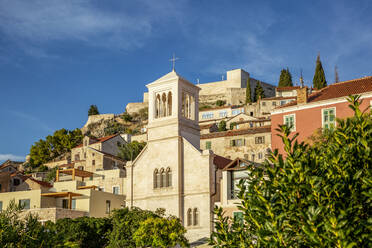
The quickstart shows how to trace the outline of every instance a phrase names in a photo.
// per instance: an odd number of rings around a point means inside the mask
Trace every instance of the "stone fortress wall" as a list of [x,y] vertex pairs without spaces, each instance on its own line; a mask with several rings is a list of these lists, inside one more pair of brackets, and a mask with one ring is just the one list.
[[[254,94],[254,89],[257,84],[257,80],[251,77],[249,73],[241,69],[234,69],[226,72],[226,80],[206,83],[198,84],[196,85],[201,88],[199,96],[199,101],[200,105],[215,105],[217,100],[225,100],[227,105],[239,105],[245,103],[245,94],[247,83],[248,78],[250,78],[251,89],[252,99]],[[143,93],[143,102],[128,103],[126,107],[126,111],[130,114],[137,112],[142,108],[146,107],[148,103],[148,92]],[[264,82],[260,82],[265,92],[265,97],[270,97],[275,96],[275,86],[269,84]]]
[[[226,80],[206,83],[198,84],[196,85],[201,89],[199,95],[199,102],[200,106],[207,105],[214,106],[217,100],[225,100],[227,105],[238,105],[245,104],[245,97],[248,77],[250,79],[252,99],[254,94],[254,89],[257,84],[257,80],[251,77],[249,73],[241,69],[226,71]],[[127,104],[126,108],[126,112],[130,114],[137,113],[142,109],[148,107],[148,92],[143,92],[143,102],[132,102]],[[105,120],[110,120],[115,118],[115,114],[103,114],[101,115],[94,115],[89,117],[87,122],[82,129],[83,133],[87,128],[89,124],[96,123]],[[265,92],[265,97],[271,97],[275,96],[275,86],[264,82],[260,82]]]

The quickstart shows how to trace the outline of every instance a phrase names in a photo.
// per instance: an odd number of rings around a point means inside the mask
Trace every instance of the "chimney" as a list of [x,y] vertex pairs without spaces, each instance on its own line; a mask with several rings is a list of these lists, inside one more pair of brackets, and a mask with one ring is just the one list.
[[306,104],[308,99],[308,88],[306,87],[302,87],[298,89],[297,90],[297,104]]

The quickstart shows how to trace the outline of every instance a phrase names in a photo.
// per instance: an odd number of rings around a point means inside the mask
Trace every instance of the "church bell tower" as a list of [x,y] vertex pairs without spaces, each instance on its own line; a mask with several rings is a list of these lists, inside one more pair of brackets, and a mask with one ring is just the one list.
[[148,142],[159,140],[169,139],[181,136],[190,142],[195,148],[200,149],[200,131],[198,122],[199,98],[199,92],[200,88],[180,76],[174,71],[174,70],[157,80],[147,85],[149,95],[148,138]]

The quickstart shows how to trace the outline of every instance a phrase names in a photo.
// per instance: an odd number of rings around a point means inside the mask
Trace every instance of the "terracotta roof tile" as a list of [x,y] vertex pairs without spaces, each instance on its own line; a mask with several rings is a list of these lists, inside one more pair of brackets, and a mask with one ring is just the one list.
[[264,126],[260,127],[246,129],[236,130],[231,130],[223,132],[218,132],[206,134],[201,135],[200,139],[206,139],[222,137],[235,136],[247,134],[253,134],[260,133],[271,132],[271,126]]
[[45,187],[53,187],[50,183],[38,180],[32,177],[29,177],[27,178],[38,184]]
[[[360,94],[370,92],[372,92],[372,76],[367,76],[369,77],[365,77],[357,79],[336,83],[330,85],[324,88],[319,91],[312,93],[308,98],[308,103],[316,102],[326,100],[343,97],[346,97],[350,95]],[[283,108],[291,106],[297,105],[297,101],[293,101],[277,108]]]
[[212,127],[212,126],[217,124],[213,123],[211,124],[201,125],[199,126],[201,130],[202,129],[208,129]]
[[[101,143],[111,139],[112,138],[113,138],[119,135],[120,134],[115,134],[113,135],[112,135],[104,137],[98,139],[94,139],[97,140],[89,145],[93,144],[100,143]],[[83,146],[83,144],[81,144],[75,147],[73,148],[78,148]]]
[[283,100],[294,99],[298,98],[295,96],[290,96],[286,97],[275,97],[265,98],[261,99],[261,101],[270,100]]
[[287,86],[285,87],[278,87],[277,86],[276,91],[284,91],[295,90],[301,87],[299,86]]
[[224,157],[223,156],[215,155],[214,160],[213,158],[213,162],[217,167],[219,169],[224,169],[228,164],[232,162],[232,160]]

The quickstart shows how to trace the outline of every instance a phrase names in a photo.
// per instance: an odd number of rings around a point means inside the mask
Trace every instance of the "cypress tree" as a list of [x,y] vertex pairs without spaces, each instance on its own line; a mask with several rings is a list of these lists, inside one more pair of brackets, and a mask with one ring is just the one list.
[[256,102],[260,97],[261,99],[265,97],[263,88],[262,87],[260,80],[259,82],[258,80],[254,91],[255,95],[254,93],[254,102]]
[[283,87],[285,86],[286,70],[284,69],[282,69],[280,75],[279,81],[278,83],[278,87]]
[[250,82],[250,78],[248,77],[247,81],[246,92],[246,104],[251,103],[252,103],[251,90]]
[[289,68],[285,69],[282,69],[281,72],[279,80],[278,87],[280,87],[293,86],[292,77],[290,71],[289,73]]
[[95,105],[91,105],[88,111],[88,116],[93,115],[97,115],[99,114],[98,107]]
[[285,83],[286,81],[286,86],[293,86],[292,77],[291,72],[290,74],[289,69],[287,66],[286,75],[286,79]]
[[318,90],[327,86],[327,84],[324,71],[322,65],[321,60],[320,62],[320,57],[319,53],[317,57],[316,64],[315,73],[313,79],[313,87]]

